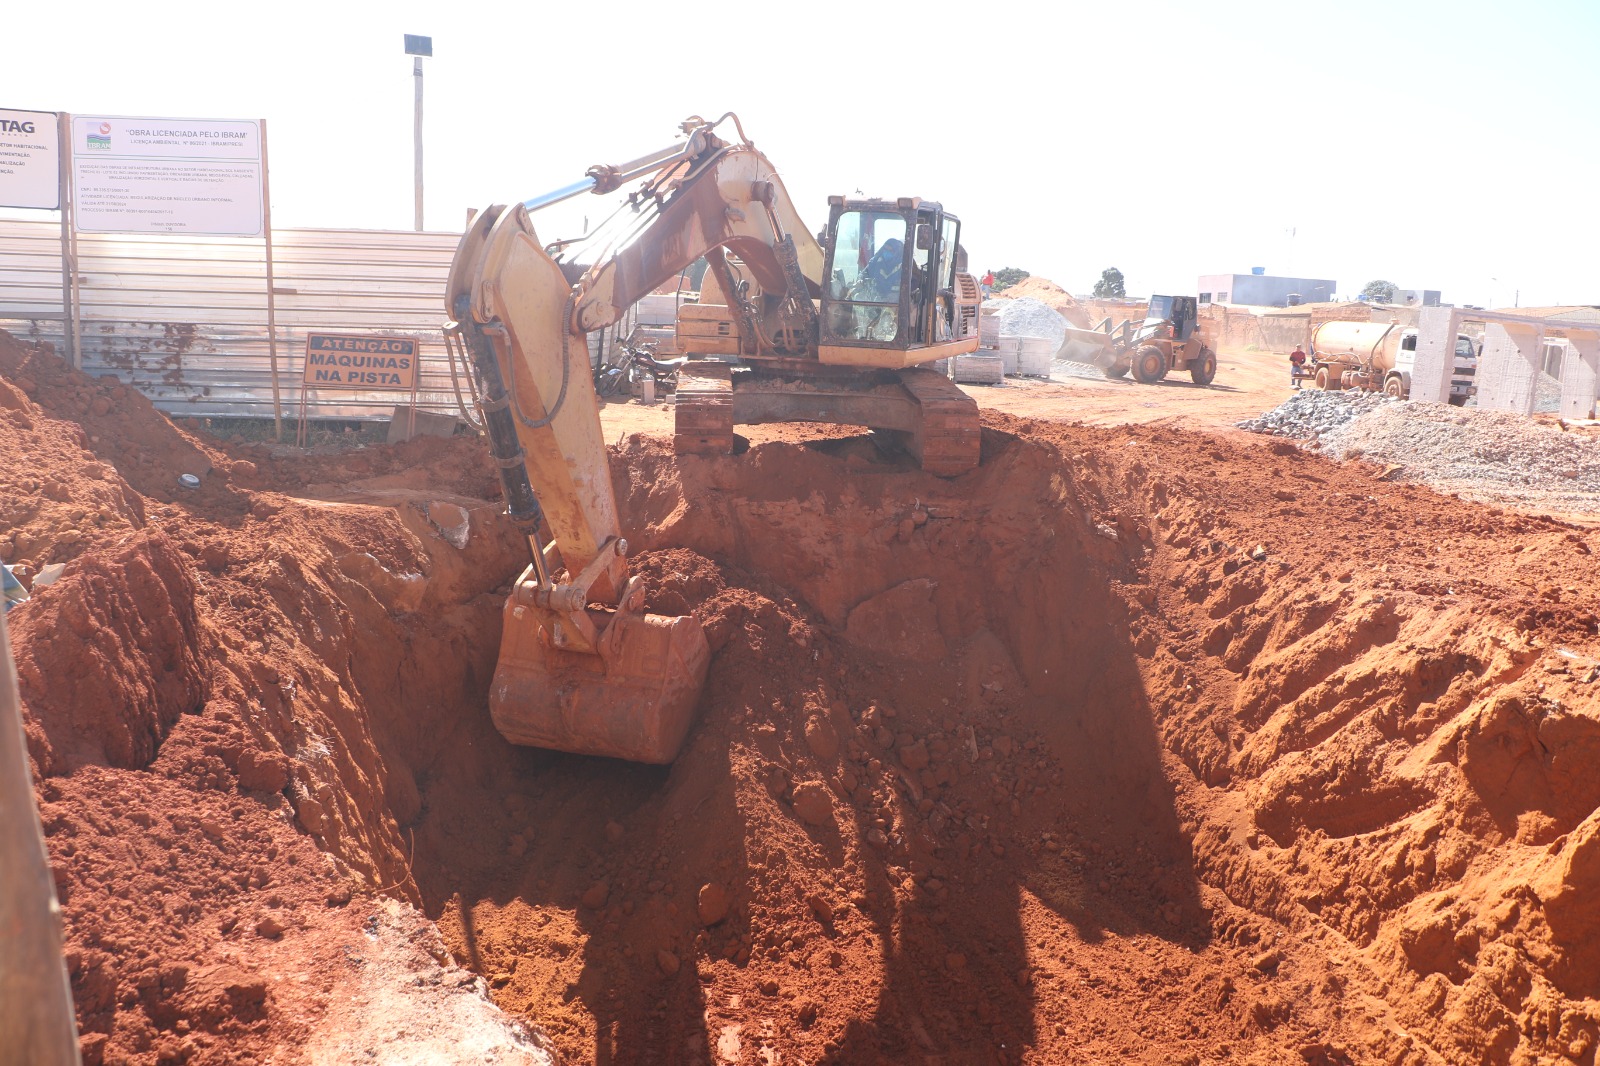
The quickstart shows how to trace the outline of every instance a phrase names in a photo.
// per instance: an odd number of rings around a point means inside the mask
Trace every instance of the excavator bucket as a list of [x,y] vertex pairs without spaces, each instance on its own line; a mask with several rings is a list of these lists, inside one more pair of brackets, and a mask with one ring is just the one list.
[[692,617],[629,613],[610,614],[604,638],[608,653],[600,655],[567,651],[551,646],[539,614],[519,604],[513,596],[506,603],[500,657],[490,691],[490,710],[495,727],[512,743],[655,764],[672,763],[693,721],[709,664],[710,650],[700,624]]

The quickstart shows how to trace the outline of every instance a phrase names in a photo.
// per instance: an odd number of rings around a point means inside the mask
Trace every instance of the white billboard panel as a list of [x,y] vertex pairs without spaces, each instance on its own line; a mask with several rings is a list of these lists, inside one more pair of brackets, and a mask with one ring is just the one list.
[[159,232],[205,235],[260,236],[263,232],[261,125],[255,121],[73,116],[72,131],[75,224],[78,231],[104,233]]
[[57,113],[0,109],[0,206],[56,210],[60,207],[60,142]]

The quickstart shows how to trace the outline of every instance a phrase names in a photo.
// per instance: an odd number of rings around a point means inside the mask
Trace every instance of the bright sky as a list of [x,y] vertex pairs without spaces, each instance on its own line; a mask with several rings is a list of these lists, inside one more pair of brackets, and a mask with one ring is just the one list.
[[[1490,305],[1600,302],[1600,212],[1595,209],[1600,4],[1592,0],[1354,0],[1316,4],[1277,0],[1126,0],[1085,4],[1029,0],[997,5],[820,0],[797,4],[536,3],[286,0],[256,8],[203,2],[8,4],[0,107],[163,118],[266,118],[274,225],[410,229],[413,210],[413,78],[402,35],[431,35],[435,54],[425,61],[426,228],[459,231],[470,207],[527,198],[579,179],[591,163],[620,163],[671,143],[684,116],[737,111],[749,136],[776,164],[812,230],[823,224],[828,193],[925,196],[960,215],[973,270],[1017,266],[1083,294],[1109,265],[1123,270],[1130,293],[1194,293],[1199,274],[1266,272],[1335,279],[1344,295],[1381,276],[1407,288],[1440,288],[1447,302]],[[536,218],[544,240],[575,235],[572,220]]]

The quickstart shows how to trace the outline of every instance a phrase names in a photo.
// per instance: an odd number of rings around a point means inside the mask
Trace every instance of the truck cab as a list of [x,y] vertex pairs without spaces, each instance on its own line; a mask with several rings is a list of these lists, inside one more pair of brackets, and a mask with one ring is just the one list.
[[[1475,375],[1478,362],[1479,348],[1477,342],[1467,334],[1457,334],[1454,352],[1449,401],[1452,405],[1461,406],[1476,392]],[[1418,341],[1419,331],[1412,327],[1401,332],[1394,360],[1394,367],[1386,376],[1383,391],[1388,395],[1398,398],[1409,397]]]

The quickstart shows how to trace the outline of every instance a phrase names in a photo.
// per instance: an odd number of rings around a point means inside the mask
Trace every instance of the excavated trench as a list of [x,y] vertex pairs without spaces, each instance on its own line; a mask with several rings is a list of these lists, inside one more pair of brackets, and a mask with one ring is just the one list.
[[1204,938],[1200,909],[1115,581],[1134,579],[1142,545],[1111,528],[1105,502],[1076,484],[1051,451],[991,432],[984,469],[958,485],[877,462],[867,441],[846,439],[823,450],[772,442],[738,459],[675,461],[656,444],[631,441],[613,461],[654,610],[698,615],[716,652],[698,726],[671,770],[509,750],[485,767],[482,735],[424,790],[415,866],[421,897],[458,956],[488,977],[502,1006],[539,1019],[572,1056],[618,1062],[707,1060],[737,1042],[790,1056],[867,1061],[915,1046],[930,1054],[968,1046],[979,1032],[998,1052],[1040,1044],[1039,1003],[1031,969],[1041,924],[1082,939],[1149,935],[1181,944]]
[[[979,471],[943,481],[882,457],[861,437],[801,443],[775,431],[736,458],[677,458],[658,440],[627,438],[610,455],[623,511],[653,610],[699,616],[716,653],[696,729],[670,769],[513,748],[494,732],[483,703],[497,648],[500,603],[523,550],[499,519],[482,446],[465,438],[306,458],[185,434],[113,383],[89,381],[22,347],[0,344],[1,551],[30,570],[61,560],[65,571],[10,616],[45,827],[67,920],[70,969],[89,1063],[355,1061],[424,1026],[415,1001],[392,1014],[348,1008],[379,987],[449,998],[452,955],[508,1014],[543,1028],[570,1062],[1593,1062],[1600,966],[1593,944],[1600,766],[1595,593],[1570,577],[1594,548],[1588,531],[1442,498],[1294,451],[1163,428],[1106,430],[989,419]],[[421,953],[398,978],[380,962],[388,940]],[[384,897],[416,905],[441,933],[403,920]],[[203,473],[201,490],[178,489],[177,472]]]

